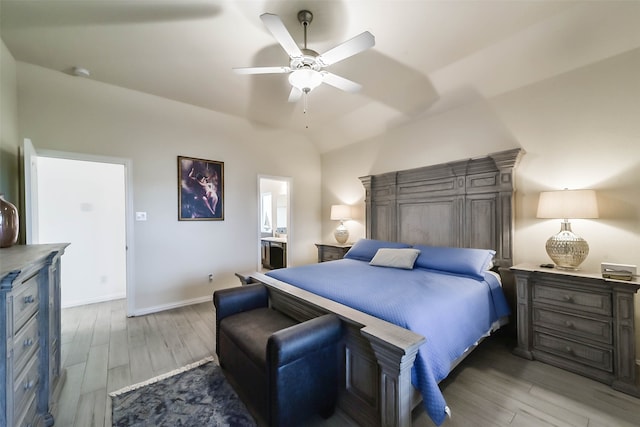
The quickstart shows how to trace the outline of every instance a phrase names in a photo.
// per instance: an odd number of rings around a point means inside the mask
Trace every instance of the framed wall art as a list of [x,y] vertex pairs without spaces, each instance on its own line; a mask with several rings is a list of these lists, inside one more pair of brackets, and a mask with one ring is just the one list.
[[222,162],[188,157],[178,156],[178,201],[179,205],[178,212],[178,220],[224,220],[224,163]]

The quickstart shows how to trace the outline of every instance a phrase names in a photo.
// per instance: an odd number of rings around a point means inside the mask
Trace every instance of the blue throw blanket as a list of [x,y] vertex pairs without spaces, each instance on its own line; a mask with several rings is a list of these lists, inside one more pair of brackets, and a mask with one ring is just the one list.
[[452,363],[489,331],[493,323],[510,312],[499,281],[491,273],[486,273],[484,281],[464,276],[419,268],[408,270],[371,266],[365,261],[349,259],[335,261],[270,271],[267,275],[421,334],[426,338],[426,343],[419,348],[412,372],[412,384],[420,390],[427,413],[438,426],[446,419],[446,402],[437,384],[448,375]]

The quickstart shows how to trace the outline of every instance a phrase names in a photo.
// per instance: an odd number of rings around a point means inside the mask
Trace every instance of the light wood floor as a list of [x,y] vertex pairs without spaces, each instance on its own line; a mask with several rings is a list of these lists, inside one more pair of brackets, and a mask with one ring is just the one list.
[[[215,320],[212,303],[205,303],[140,317],[126,318],[124,300],[64,309],[62,315],[62,358],[68,376],[59,401],[55,425],[61,427],[111,426],[107,393],[161,374],[214,354],[214,336]],[[463,362],[441,385],[446,400],[454,415],[444,423],[444,427],[465,426],[481,427],[508,426],[640,427],[640,400],[614,391],[602,384],[538,362],[527,361],[512,355],[507,340],[499,336],[488,339]],[[309,424],[313,426],[344,426],[352,424],[346,416],[339,412],[326,422],[318,418]],[[414,410],[413,426],[434,426],[422,409]]]

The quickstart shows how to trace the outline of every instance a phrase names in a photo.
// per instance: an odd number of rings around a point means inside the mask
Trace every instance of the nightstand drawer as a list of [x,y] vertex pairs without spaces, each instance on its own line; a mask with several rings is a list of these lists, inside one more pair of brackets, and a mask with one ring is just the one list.
[[323,260],[326,261],[330,261],[335,260],[342,259],[344,255],[344,251],[341,250],[336,248],[326,248],[324,249]]
[[598,314],[608,316],[612,316],[612,303],[610,294],[585,291],[567,287],[561,288],[548,283],[537,283],[533,290],[533,301],[536,303],[545,303],[569,309],[581,311],[581,312]]
[[316,244],[318,251],[318,262],[323,262],[336,260],[343,259],[344,256],[352,246],[351,244],[342,245],[326,244],[321,244]]
[[546,334],[536,330],[534,333],[534,348],[545,351],[565,358],[570,361],[576,362],[608,372],[613,372],[613,353],[611,349],[600,348]]
[[612,324],[610,320],[600,320],[582,317],[538,307],[533,307],[533,319],[534,325],[556,330],[575,337],[580,337],[608,344],[613,344]]

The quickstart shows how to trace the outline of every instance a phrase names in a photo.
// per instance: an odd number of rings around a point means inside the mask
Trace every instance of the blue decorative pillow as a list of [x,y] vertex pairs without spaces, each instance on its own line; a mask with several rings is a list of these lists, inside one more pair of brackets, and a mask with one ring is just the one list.
[[380,248],[411,248],[411,245],[403,243],[369,239],[359,239],[345,255],[344,258],[370,262]]
[[420,253],[415,263],[415,267],[437,270],[468,276],[482,280],[484,279],[484,272],[488,269],[492,262],[495,251],[486,249],[443,247],[417,245],[413,247],[419,249]]

